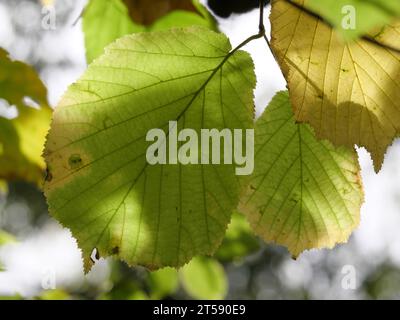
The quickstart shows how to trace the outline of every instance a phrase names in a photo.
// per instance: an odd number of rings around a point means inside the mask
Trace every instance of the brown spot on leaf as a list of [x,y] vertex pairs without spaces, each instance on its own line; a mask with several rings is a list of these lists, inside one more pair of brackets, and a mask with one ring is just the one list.
[[50,182],[52,181],[53,177],[53,176],[51,172],[49,167],[47,167],[45,173],[45,181]]
[[112,249],[111,253],[114,255],[120,254],[119,253],[120,249],[118,248],[120,247],[116,246]]
[[83,163],[81,156],[78,154],[74,154],[70,156],[68,162],[70,168],[72,169],[76,169],[80,167]]

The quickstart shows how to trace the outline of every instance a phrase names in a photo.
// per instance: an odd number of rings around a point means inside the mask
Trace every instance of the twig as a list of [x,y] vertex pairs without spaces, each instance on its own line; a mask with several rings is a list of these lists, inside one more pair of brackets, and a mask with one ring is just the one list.
[[245,40],[231,51],[225,58],[222,62],[221,64],[223,64],[236,52],[249,43],[254,40],[259,39],[265,36],[264,16],[264,0],[260,0],[260,7],[259,32],[256,34],[250,37]]
[[260,0],[259,3],[260,13],[259,30],[260,35],[261,33],[265,35],[264,17],[264,0]]

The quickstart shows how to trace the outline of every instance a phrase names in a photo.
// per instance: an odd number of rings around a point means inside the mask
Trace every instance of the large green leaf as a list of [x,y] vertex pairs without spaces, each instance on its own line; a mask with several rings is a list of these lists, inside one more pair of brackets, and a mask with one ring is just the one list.
[[[128,10],[124,3],[120,0],[91,0],[87,6],[83,18],[83,28],[85,35],[86,54],[88,63],[92,62],[96,58],[102,54],[105,47],[112,42],[125,35],[139,32],[165,30],[174,27],[183,27],[195,25],[203,26],[214,27],[212,19],[208,16],[206,12],[201,12],[202,15],[192,12],[180,10],[175,10],[167,14],[148,26],[136,23],[130,19]],[[150,7],[147,2],[147,7]]]
[[342,147],[336,149],[328,141],[320,141],[315,138],[313,131],[307,124],[296,124],[291,108],[287,91],[277,94],[255,126],[255,170],[241,199],[240,210],[247,215],[254,230],[267,241],[275,242],[287,247],[295,258],[304,250],[313,248],[332,247],[337,243],[346,241],[353,230],[359,224],[359,213],[363,198],[357,154],[353,150]]
[[[352,147],[356,144],[367,149],[371,153],[376,171],[380,171],[387,148],[400,133],[400,87],[398,79],[400,70],[400,54],[392,50],[363,39],[348,43],[343,41],[334,30],[315,17],[292,5],[285,0],[274,0],[272,4],[271,22],[272,26],[272,45],[287,80],[292,104],[297,121],[310,123],[318,137],[330,140],[334,145]],[[374,39],[378,42],[388,44],[394,47],[400,47],[400,21],[395,24],[388,26]],[[292,0],[303,6],[304,0]]]
[[234,165],[147,165],[146,150],[151,143],[145,141],[149,129],[158,128],[168,131],[169,120],[177,120],[179,129],[192,128],[200,135],[200,129],[253,128],[253,89],[255,85],[254,67],[248,54],[241,51],[229,54],[231,47],[225,36],[201,27],[193,27],[162,32],[136,34],[124,37],[106,48],[106,53],[90,65],[80,80],[69,88],[56,109],[46,147],[46,156],[50,177],[45,185],[45,190],[52,215],[71,230],[83,252],[86,271],[92,266],[90,255],[95,247],[101,256],[115,254],[132,266],[138,264],[154,269],[164,266],[181,266],[197,254],[212,254],[221,242],[231,215],[238,202],[239,187]]
[[[388,24],[392,23],[394,19],[400,17],[400,0],[306,0],[305,5],[320,15],[328,21],[347,39],[354,39],[370,32],[377,28],[380,28]],[[354,18],[354,25],[350,19]]]

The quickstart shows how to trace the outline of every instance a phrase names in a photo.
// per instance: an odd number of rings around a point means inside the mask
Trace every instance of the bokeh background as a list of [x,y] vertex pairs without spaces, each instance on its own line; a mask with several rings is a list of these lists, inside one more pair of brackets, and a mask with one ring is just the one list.
[[[152,274],[143,268],[128,268],[125,264],[111,259],[99,261],[88,275],[84,276],[80,252],[71,234],[48,215],[45,200],[39,189],[32,185],[21,182],[10,183],[8,196],[0,195],[0,235],[0,297],[5,298],[71,299],[163,299],[218,298],[243,299],[400,299],[400,143],[396,142],[388,151],[383,169],[378,175],[374,173],[371,160],[365,149],[358,150],[363,176],[366,199],[361,211],[361,223],[348,242],[331,250],[312,250],[301,255],[296,261],[292,260],[286,249],[264,243],[252,235],[243,219],[237,216],[222,247],[215,258],[199,258],[186,268],[178,272],[168,269]],[[43,0],[0,0],[0,46],[7,50],[12,58],[33,65],[48,88],[50,104],[54,107],[62,94],[86,69],[84,41],[80,16],[86,0],[58,0],[54,2],[56,10],[56,30],[44,30],[41,26]],[[277,91],[285,89],[285,82],[265,42],[261,40],[250,44],[244,49],[250,52],[255,62],[258,80],[256,92],[256,105],[258,116]],[[220,29],[229,36],[234,47],[258,29],[258,13],[256,9],[244,14],[234,14],[227,18],[216,18]],[[0,116],[11,118],[16,116],[16,111],[0,102]],[[355,287],[343,285],[349,270],[355,271]]]

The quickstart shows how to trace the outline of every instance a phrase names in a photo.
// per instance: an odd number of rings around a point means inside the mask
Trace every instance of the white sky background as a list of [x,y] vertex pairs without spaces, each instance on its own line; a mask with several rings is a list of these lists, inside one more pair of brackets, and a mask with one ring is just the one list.
[[[349,244],[339,246],[333,250],[325,250],[306,252],[296,262],[288,258],[276,272],[276,276],[288,288],[309,287],[314,298],[361,298],[359,291],[347,291],[340,289],[341,266],[349,264],[354,265],[359,273],[361,282],[365,269],[374,267],[387,258],[400,267],[400,146],[398,142],[388,152],[384,166],[380,174],[375,174],[368,154],[362,149],[359,153],[366,196],[366,200],[361,213],[361,225],[354,233]],[[83,281],[82,261],[75,241],[66,230],[62,230],[57,224],[53,223],[26,235],[19,243],[0,248],[0,259],[6,267],[7,272],[0,272],[0,295],[16,293],[31,296],[40,292],[44,273],[53,270],[57,276],[57,284],[64,286],[76,286]],[[83,38],[80,21],[73,27],[74,18],[63,28],[54,32],[47,32],[34,48],[34,56],[28,55],[30,43],[29,36],[23,41],[17,39],[10,19],[17,19],[22,10],[26,15],[33,14],[24,6],[20,6],[18,10],[9,10],[9,4],[14,0],[0,0],[0,45],[9,51],[14,59],[27,60],[31,63],[41,62],[41,76],[48,87],[51,105],[55,105],[66,88],[82,74],[86,67]],[[258,116],[276,92],[285,89],[285,81],[264,40],[256,40],[244,48],[251,53],[255,63],[258,82],[255,97]],[[234,47],[249,36],[257,32],[258,26],[258,10],[250,13],[238,16],[232,16],[229,20],[221,21],[221,30],[229,36]],[[315,282],[318,265],[329,262],[337,276],[333,279],[319,278]],[[107,278],[109,270],[104,260],[91,274],[88,281],[100,282]],[[259,289],[258,298],[274,298],[274,292],[269,292],[267,287]],[[77,18],[85,0],[68,1],[76,3],[75,13],[70,16]],[[260,272],[260,283],[267,281]],[[27,1],[24,5],[30,6]]]

